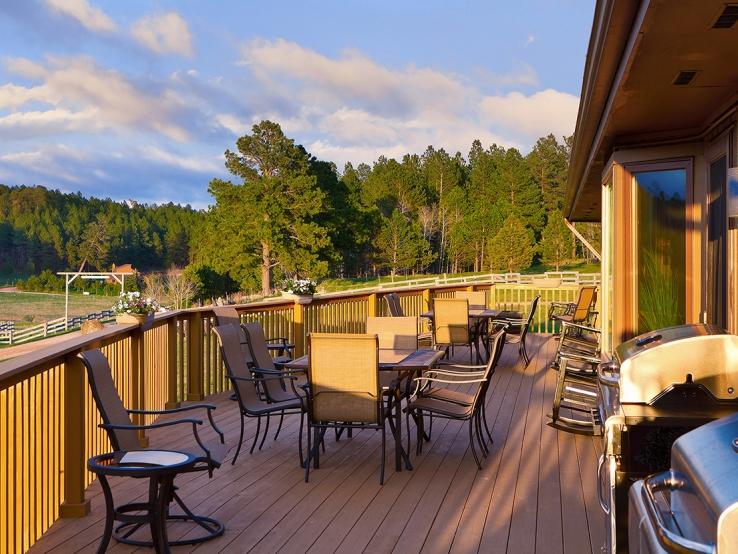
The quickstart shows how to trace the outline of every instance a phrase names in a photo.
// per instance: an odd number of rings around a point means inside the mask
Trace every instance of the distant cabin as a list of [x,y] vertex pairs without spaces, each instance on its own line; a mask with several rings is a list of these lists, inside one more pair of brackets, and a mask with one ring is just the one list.
[[[128,275],[135,275],[138,271],[129,263],[118,265],[112,264],[111,272]],[[108,277],[106,282],[110,284],[115,284],[118,282],[112,277]]]

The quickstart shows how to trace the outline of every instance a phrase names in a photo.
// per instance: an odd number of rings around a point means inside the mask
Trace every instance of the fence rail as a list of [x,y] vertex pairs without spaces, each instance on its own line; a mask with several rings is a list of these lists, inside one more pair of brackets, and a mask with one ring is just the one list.
[[[183,401],[197,401],[228,388],[214,333],[214,315],[211,308],[196,308],[157,314],[152,327],[144,331],[135,324],[112,324],[97,332],[36,349],[28,354],[0,363],[0,552],[18,553],[28,550],[58,517],[80,517],[90,509],[84,491],[94,477],[85,468],[86,459],[111,449],[107,437],[98,427],[100,421],[77,353],[92,348],[101,348],[110,361],[116,385],[127,408],[153,410],[176,407]],[[235,306],[244,321],[261,321],[268,336],[285,336],[296,345],[297,355],[304,352],[308,334],[317,331],[364,332],[367,316],[386,315],[387,308],[383,298],[388,289],[316,296],[311,304],[301,305],[287,298]],[[417,315],[430,308],[434,297],[450,296],[458,290],[485,290],[488,306],[525,311],[532,298],[541,294],[541,303],[535,319],[535,330],[548,333],[557,330],[545,316],[551,301],[575,301],[580,281],[552,285],[552,281],[540,279],[532,283],[484,282],[446,282],[441,285],[396,288],[406,315]],[[140,423],[152,421],[155,415],[135,416]]]
[[12,325],[6,326],[0,323],[0,344],[18,344],[50,336],[68,330],[74,330],[86,321],[95,320],[107,321],[113,318],[116,314],[111,310],[104,310],[99,312],[95,312],[82,316],[76,316],[72,317],[67,320],[63,317],[47,321],[40,324],[15,330],[14,322],[7,322]]

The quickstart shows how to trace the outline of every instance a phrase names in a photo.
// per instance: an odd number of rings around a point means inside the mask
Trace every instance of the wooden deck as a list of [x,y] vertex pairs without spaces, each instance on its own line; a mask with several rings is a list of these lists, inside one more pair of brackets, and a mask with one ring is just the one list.
[[[600,447],[598,439],[559,432],[547,426],[556,374],[547,369],[555,344],[549,335],[528,336],[533,360],[526,370],[518,360],[515,345],[507,346],[487,399],[487,416],[495,441],[481,471],[477,471],[468,446],[467,429],[457,422],[434,421],[433,437],[419,458],[412,453],[413,471],[394,472],[393,449],[388,447],[386,485],[378,485],[379,433],[361,430],[353,438],[334,442],[332,434],[326,434],[326,454],[321,457],[321,468],[311,472],[310,484],[305,484],[297,459],[298,417],[290,415],[277,442],[269,436],[262,451],[249,456],[247,446],[235,465],[227,463],[209,479],[206,474],[181,476],[177,482],[182,497],[195,512],[218,518],[227,525],[224,536],[193,549],[199,552],[420,552],[599,553],[604,540],[604,518],[596,499],[596,462]],[[93,512],[85,518],[58,521],[31,550],[35,552],[95,552],[103,525],[104,505],[97,481],[88,490]],[[208,399],[218,404],[216,418],[233,448],[239,434],[236,404],[221,395]],[[146,482],[112,481],[117,504],[145,497]],[[176,448],[182,441],[167,430],[151,434],[151,445]],[[128,552],[135,549],[112,541],[109,552]],[[170,540],[187,533],[189,528],[172,526]],[[255,421],[248,422],[245,444],[253,437]],[[173,552],[186,552],[193,548],[179,547]]]

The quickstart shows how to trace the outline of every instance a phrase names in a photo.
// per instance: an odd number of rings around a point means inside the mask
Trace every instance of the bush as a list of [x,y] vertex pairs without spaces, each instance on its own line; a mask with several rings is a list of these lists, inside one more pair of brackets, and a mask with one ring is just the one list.
[[57,275],[48,269],[41,272],[40,274],[32,276],[25,280],[20,280],[15,284],[21,291],[44,292],[64,292],[65,282],[63,277]]
[[202,299],[212,299],[224,296],[239,290],[238,283],[231,276],[226,273],[219,273],[210,266],[203,263],[189,264],[184,271],[185,276],[196,285],[199,292],[198,297]]

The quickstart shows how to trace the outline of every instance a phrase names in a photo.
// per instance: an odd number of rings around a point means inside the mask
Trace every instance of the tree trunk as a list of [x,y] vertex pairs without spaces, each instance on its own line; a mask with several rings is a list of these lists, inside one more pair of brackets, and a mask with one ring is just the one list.
[[261,282],[262,290],[262,295],[267,297],[271,292],[271,253],[269,245],[265,242],[261,242],[262,250]]

